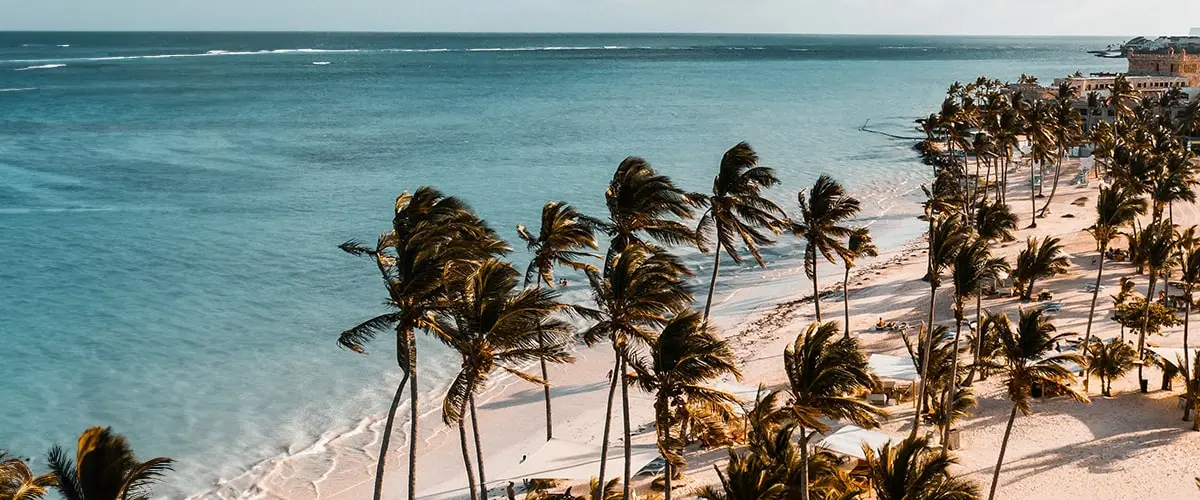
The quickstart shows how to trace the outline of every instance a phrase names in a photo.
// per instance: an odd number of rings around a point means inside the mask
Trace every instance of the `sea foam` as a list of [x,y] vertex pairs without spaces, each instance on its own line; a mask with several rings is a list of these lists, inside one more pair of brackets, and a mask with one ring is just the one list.
[[65,64],[48,64],[44,65],[32,66],[21,68],[16,69],[16,71],[34,70],[43,69],[51,69],[65,67]]

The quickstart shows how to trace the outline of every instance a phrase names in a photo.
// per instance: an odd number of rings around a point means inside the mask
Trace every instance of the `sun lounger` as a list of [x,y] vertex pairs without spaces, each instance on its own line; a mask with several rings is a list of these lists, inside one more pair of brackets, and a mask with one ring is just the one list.
[[648,475],[655,476],[665,471],[667,464],[666,460],[660,456],[661,457],[656,458],[638,471],[635,475],[635,477],[643,475]]

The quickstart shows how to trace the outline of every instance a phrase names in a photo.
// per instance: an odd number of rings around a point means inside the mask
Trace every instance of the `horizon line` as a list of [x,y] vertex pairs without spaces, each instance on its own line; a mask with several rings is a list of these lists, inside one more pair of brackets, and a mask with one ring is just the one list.
[[[251,30],[237,29],[41,29],[0,29],[0,33],[245,33],[278,34],[293,33],[354,34],[415,34],[438,35],[656,35],[763,36],[881,36],[947,37],[1044,38],[1086,38],[1147,36],[1148,35],[1116,34],[974,34],[950,33],[860,33],[838,32],[821,33],[817,32],[731,32],[709,31],[490,31],[463,31],[441,30],[424,31],[410,30],[372,30],[273,29]],[[1187,35],[1153,35],[1157,36],[1189,36]]]

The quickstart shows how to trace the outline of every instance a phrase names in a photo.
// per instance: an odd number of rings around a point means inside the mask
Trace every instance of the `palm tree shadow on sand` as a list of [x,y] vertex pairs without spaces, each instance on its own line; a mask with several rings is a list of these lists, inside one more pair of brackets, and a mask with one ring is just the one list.
[[[480,405],[481,409],[503,409],[541,402],[543,397],[543,393],[541,387],[534,387],[517,392],[505,398],[499,399]],[[609,385],[608,381],[600,381],[588,384],[578,384],[562,386],[554,386],[552,390],[555,398],[557,398],[597,391],[607,390]]]

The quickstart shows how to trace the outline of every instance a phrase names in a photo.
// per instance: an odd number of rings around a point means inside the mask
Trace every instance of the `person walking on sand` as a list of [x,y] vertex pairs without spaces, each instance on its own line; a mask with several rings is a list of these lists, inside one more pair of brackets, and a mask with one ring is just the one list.
[[516,500],[515,494],[514,483],[511,481],[509,481],[506,487],[506,492],[508,500]]

